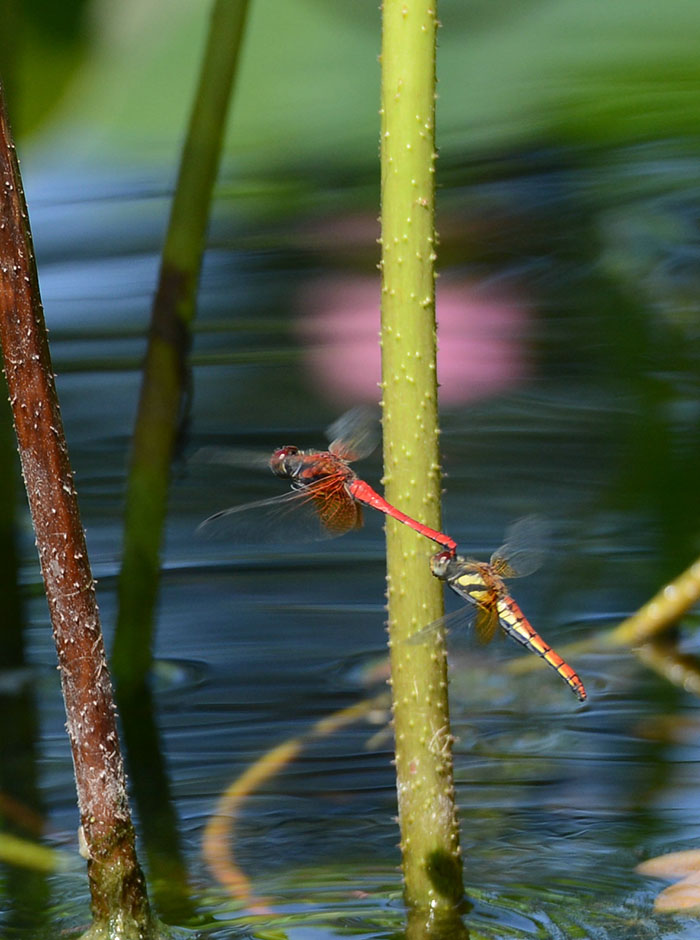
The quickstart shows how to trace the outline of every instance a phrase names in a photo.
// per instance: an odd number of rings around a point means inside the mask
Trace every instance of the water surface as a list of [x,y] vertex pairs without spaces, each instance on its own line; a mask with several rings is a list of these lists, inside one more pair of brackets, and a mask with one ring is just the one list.
[[[184,914],[157,880],[153,887],[165,917],[217,937],[282,929],[293,938],[395,934],[403,920],[389,717],[376,707],[370,717],[315,741],[250,795],[231,829],[231,852],[253,887],[249,902],[233,901],[201,860],[203,829],[224,787],[274,746],[308,732],[317,720],[384,690],[384,555],[382,519],[368,517],[365,529],[332,542],[272,544],[195,538],[196,525],[217,508],[277,494],[285,484],[262,472],[192,460],[202,445],[269,451],[284,443],[321,446],[326,425],[350,402],[311,371],[313,341],[301,340],[299,299],[336,278],[363,279],[371,272],[372,238],[349,272],[322,246],[334,224],[347,233],[346,210],[336,198],[335,218],[319,220],[307,205],[284,229],[261,222],[251,236],[238,228],[235,205],[217,222],[203,274],[188,428],[174,473],[157,628],[154,710],[181,857],[193,890]],[[458,297],[449,328],[469,348],[497,307],[510,313],[473,359],[493,357],[496,382],[485,395],[445,388],[442,446],[446,471],[445,527],[471,554],[487,559],[511,521],[534,511],[552,520],[551,552],[541,572],[517,584],[516,599],[554,648],[596,634],[634,610],[697,553],[698,335],[689,284],[698,238],[685,222],[697,209],[697,193],[683,172],[685,155],[666,148],[658,152],[518,154],[504,164],[471,167],[469,182],[454,168],[445,224],[444,278]],[[691,938],[693,920],[654,916],[651,903],[660,885],[633,873],[643,857],[695,846],[700,835],[697,700],[646,669],[631,652],[585,654],[572,661],[590,695],[583,708],[550,669],[511,674],[508,663],[528,654],[504,640],[487,649],[462,646],[455,635],[451,691],[466,887],[474,909],[465,917],[474,937]],[[77,180],[38,172],[26,180],[58,385],[108,643],[114,620],[125,468],[139,382],[138,372],[168,197],[158,180],[111,173]],[[48,841],[75,853],[78,818],[52,642],[26,512],[22,503],[22,564],[31,678],[26,688],[39,724],[31,759]],[[6,871],[6,936],[51,936],[57,922],[71,927],[87,919],[84,865],[76,854],[69,872],[44,880]],[[141,853],[157,868],[158,849],[172,860],[172,844],[156,832]],[[650,179],[663,156],[666,169],[654,185],[609,191],[623,178]],[[143,795],[134,802],[142,835],[153,812]],[[375,456],[360,468],[377,485],[382,471]],[[697,645],[691,620],[684,626],[684,648],[691,654]],[[477,251],[460,240],[458,229],[479,235]],[[149,763],[129,771],[132,781],[149,773]],[[321,303],[314,316],[333,316]]]

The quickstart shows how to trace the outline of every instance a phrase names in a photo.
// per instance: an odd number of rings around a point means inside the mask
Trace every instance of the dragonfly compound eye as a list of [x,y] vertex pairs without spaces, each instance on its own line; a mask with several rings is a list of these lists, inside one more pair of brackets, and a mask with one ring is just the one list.
[[275,451],[270,459],[270,467],[273,473],[278,476],[284,478],[295,478],[302,466],[302,462],[299,457],[299,448],[293,445],[287,445]]
[[434,576],[440,579],[445,580],[447,576],[449,564],[453,559],[454,557],[452,553],[448,551],[443,551],[432,556],[430,563],[431,571]]

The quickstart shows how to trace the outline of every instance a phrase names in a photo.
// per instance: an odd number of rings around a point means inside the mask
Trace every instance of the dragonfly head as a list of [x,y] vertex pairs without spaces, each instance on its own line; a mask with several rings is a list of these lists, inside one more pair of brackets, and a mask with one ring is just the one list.
[[436,577],[442,580],[446,580],[448,576],[451,563],[455,560],[455,556],[452,552],[445,550],[433,555],[430,561],[430,566],[432,574]]
[[299,473],[303,465],[302,459],[301,461],[299,448],[293,445],[286,445],[273,453],[270,459],[270,467],[273,473],[281,478],[294,479]]

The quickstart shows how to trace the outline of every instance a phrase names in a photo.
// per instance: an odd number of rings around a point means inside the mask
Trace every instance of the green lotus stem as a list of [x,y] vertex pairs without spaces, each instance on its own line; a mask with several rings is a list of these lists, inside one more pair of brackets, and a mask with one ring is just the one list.
[[[434,268],[435,70],[436,8],[425,0],[387,0],[383,3],[381,162],[382,194],[382,369],[385,494],[391,503],[434,528],[440,529],[440,474],[438,448]],[[406,899],[411,908],[450,912],[462,895],[462,871],[452,772],[452,737],[450,733],[444,641],[437,654],[428,644],[406,644],[409,635],[442,614],[442,587],[430,574],[428,560],[435,547],[408,528],[387,520],[388,596],[398,799]]]
[[163,255],[157,292],[153,308],[127,486],[123,556],[119,587],[119,609],[113,654],[113,670],[121,688],[143,686],[151,666],[154,610],[157,598],[163,530],[166,515],[171,464],[187,392],[190,326],[195,314],[196,293],[204,247],[210,202],[219,162],[230,96],[244,29],[249,0],[215,0],[201,74],[182,157]]

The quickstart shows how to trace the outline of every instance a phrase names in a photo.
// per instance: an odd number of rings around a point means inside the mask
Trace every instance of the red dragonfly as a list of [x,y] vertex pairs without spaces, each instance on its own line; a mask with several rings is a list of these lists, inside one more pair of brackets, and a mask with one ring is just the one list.
[[539,636],[509,593],[503,579],[523,576],[534,572],[541,564],[542,521],[537,517],[531,516],[517,521],[507,532],[505,544],[494,553],[488,563],[464,558],[445,551],[437,553],[431,560],[431,571],[438,578],[445,581],[453,590],[476,608],[476,634],[484,644],[492,639],[499,624],[506,634],[545,660],[564,680],[581,702],[585,701],[587,696],[583,683],[575,671]]
[[[275,497],[225,509],[212,515],[199,526],[199,530],[221,525],[247,529],[253,538],[267,528],[274,530],[281,526],[299,537],[326,538],[335,537],[362,526],[362,506],[368,506],[386,514],[442,546],[447,557],[455,556],[457,544],[449,536],[413,519],[389,503],[367,483],[359,478],[348,463],[369,455],[375,448],[378,438],[366,409],[353,409],[332,425],[327,432],[333,439],[326,451],[301,450],[294,445],[287,445],[274,451],[267,463],[274,474],[291,482],[292,491]],[[294,520],[286,518],[290,512]]]

